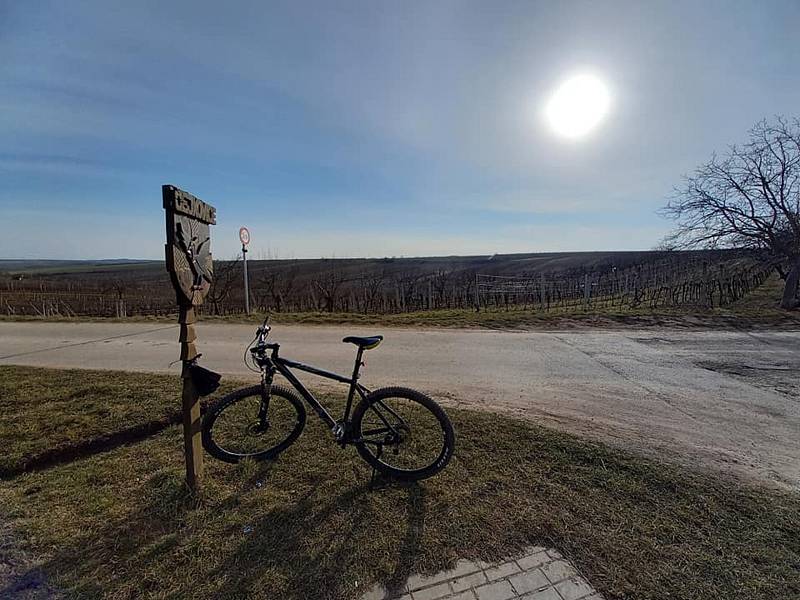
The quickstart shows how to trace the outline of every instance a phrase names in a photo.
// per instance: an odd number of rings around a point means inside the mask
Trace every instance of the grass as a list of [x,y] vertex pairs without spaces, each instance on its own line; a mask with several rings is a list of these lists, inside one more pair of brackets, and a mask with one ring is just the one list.
[[180,421],[180,395],[174,381],[169,378],[148,376],[132,377],[126,373],[73,370],[42,370],[19,367],[10,368],[0,367],[0,438],[3,444],[3,452],[0,456],[0,477],[12,475],[32,466],[59,461],[77,452],[88,442],[98,446],[118,444],[165,428]]
[[[607,598],[730,599],[790,598],[800,594],[800,496],[741,483],[648,460],[511,418],[473,411],[448,409],[458,432],[457,456],[442,474],[416,485],[367,490],[369,471],[352,448],[343,450],[331,443],[327,429],[314,416],[298,442],[273,463],[229,465],[208,460],[204,490],[198,498],[190,496],[183,484],[181,429],[175,425],[115,447],[0,481],[0,505],[24,550],[34,556],[52,583],[74,597],[137,598],[212,597],[216,598],[321,599],[356,598],[373,583],[399,584],[412,572],[432,572],[451,566],[459,557],[494,561],[530,543],[561,549]],[[177,403],[178,378],[143,374],[58,371],[0,366],[0,403],[3,447],[26,446],[11,463],[93,435],[103,435],[159,415],[169,416]],[[16,437],[9,418],[26,432]],[[104,404],[111,407],[108,413],[96,412]]]
[[[393,314],[332,313],[325,312],[272,313],[272,323],[284,324],[377,326],[388,327],[521,329],[536,329],[590,327],[631,327],[662,326],[686,328],[753,328],[757,327],[800,328],[800,310],[788,311],[777,308],[782,289],[782,281],[774,275],[743,299],[726,307],[707,309],[695,307],[661,307],[653,309],[647,307],[601,306],[559,308],[545,312],[529,309],[510,308],[509,310],[494,308],[477,311],[473,309],[445,309]],[[52,317],[0,315],[0,321],[68,321],[145,322],[175,322],[175,316],[113,318],[91,317]],[[204,322],[238,323],[261,323],[265,314],[255,313],[250,315],[202,316]]]

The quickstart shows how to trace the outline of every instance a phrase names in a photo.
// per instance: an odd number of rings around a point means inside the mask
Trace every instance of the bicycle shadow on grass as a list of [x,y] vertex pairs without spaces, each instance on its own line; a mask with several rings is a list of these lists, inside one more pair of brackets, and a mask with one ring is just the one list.
[[[247,536],[209,578],[221,577],[218,592],[235,597],[296,598],[310,599],[358,597],[376,581],[381,581],[387,590],[387,598],[399,597],[408,578],[415,570],[415,553],[421,541],[426,507],[424,488],[417,484],[396,484],[376,490],[367,482],[353,486],[332,498],[319,499],[315,490],[310,490],[295,502],[272,510],[252,525]],[[382,517],[379,512],[383,504],[379,496],[388,491],[399,497],[394,506],[405,505],[405,514],[383,515],[397,525],[401,524],[399,537],[394,535],[397,529],[385,531],[376,528]],[[271,573],[274,580],[283,583],[282,589],[265,589],[264,573]]]
[[[101,528],[91,528],[71,539],[69,544],[59,548],[54,555],[42,564],[33,565],[0,586],[0,598],[34,598],[33,591],[46,587],[50,576],[68,571],[69,575],[63,583],[67,594],[79,597],[102,597],[121,592],[117,584],[122,583],[133,597],[158,591],[159,584],[145,577],[125,582],[123,577],[116,582],[93,577],[94,572],[108,572],[109,561],[129,561],[145,566],[172,559],[174,550],[180,549],[194,533],[187,525],[195,514],[202,514],[203,510],[235,511],[242,497],[268,483],[275,462],[266,461],[232,473],[231,478],[237,478],[237,488],[230,494],[210,502],[203,492],[198,496],[187,487],[182,471],[167,469],[156,472],[146,479],[141,489],[142,497],[131,512],[123,512],[108,519]],[[78,465],[67,465],[66,468],[82,468]]]
[[[222,488],[214,488],[220,475],[208,475],[209,498],[194,496],[185,485],[182,472],[172,468],[155,472],[146,479],[130,512],[115,513],[98,528],[86,528],[40,566],[42,572],[57,576],[67,593],[77,596],[142,596],[163,591],[167,573],[191,555],[197,583],[207,597],[236,597],[316,599],[358,597],[375,581],[382,581],[389,589],[400,590],[414,568],[415,551],[421,542],[426,510],[425,490],[417,484],[390,484],[376,490],[371,487],[361,468],[353,467],[352,475],[330,478],[325,471],[310,470],[305,477],[273,480],[276,463],[265,462],[239,466],[221,476]],[[180,594],[190,591],[182,579],[167,587]],[[109,564],[127,565],[112,576]],[[0,590],[0,598],[12,589]],[[135,569],[142,576],[129,576]]]

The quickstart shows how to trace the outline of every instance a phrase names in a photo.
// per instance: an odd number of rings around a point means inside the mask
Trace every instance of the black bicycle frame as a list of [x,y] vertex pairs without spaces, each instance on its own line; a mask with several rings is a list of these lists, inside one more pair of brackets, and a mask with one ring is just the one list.
[[[363,400],[371,393],[369,389],[357,382],[361,365],[364,349],[358,348],[352,377],[348,377],[288,359],[280,357],[278,353],[280,345],[276,343],[272,344],[261,343],[251,350],[263,373],[266,371],[266,381],[262,378],[262,384],[271,383],[275,371],[281,373],[302,396],[322,420],[326,422],[333,432],[338,442],[343,446],[350,443],[369,443],[381,446],[381,442],[371,441],[362,437],[352,438],[350,428],[350,414],[355,393],[359,394]],[[349,384],[349,389],[346,406],[342,420],[338,422],[292,372],[291,368],[299,369],[317,376],[343,383]],[[370,430],[370,434],[390,432],[394,435],[398,434],[396,429],[373,404],[372,409],[378,416],[387,429]],[[394,410],[378,400],[376,404],[397,419],[404,421]],[[267,350],[272,350],[271,356],[265,356]],[[267,406],[262,406],[262,411],[267,410]]]
[[354,396],[356,392],[364,399],[371,391],[358,382],[358,378],[363,356],[363,349],[359,347],[352,376],[348,377],[278,356],[278,345],[270,345],[273,354],[264,365],[267,369],[271,365],[288,380],[314,410],[320,418],[324,420],[333,430],[340,424],[335,419],[294,374],[290,369],[292,368],[304,371],[323,378],[349,384],[349,390],[345,410],[342,421],[343,426],[348,424]]

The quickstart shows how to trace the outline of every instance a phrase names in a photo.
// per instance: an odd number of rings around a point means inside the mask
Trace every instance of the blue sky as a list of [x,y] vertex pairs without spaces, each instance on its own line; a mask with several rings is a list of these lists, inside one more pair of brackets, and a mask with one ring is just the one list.
[[[685,172],[744,136],[755,120],[779,114],[795,117],[800,109],[800,2],[287,2],[0,2],[0,258],[162,258],[164,235],[159,186],[171,182],[217,206],[218,224],[213,230],[213,251],[219,259],[236,255],[238,226],[251,227],[253,257],[407,256],[545,251],[646,249],[656,245],[670,225],[655,213]],[[587,70],[605,79],[613,100],[608,118],[586,138],[570,142],[553,135],[540,116],[547,99],[564,77]]]

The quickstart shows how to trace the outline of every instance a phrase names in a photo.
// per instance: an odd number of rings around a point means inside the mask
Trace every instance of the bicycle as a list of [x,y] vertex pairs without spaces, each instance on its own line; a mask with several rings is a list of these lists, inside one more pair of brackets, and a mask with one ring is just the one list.
[[[234,391],[208,408],[202,421],[202,439],[205,449],[215,458],[234,464],[245,458],[258,460],[273,459],[298,439],[306,423],[306,410],[296,391],[330,428],[337,443],[342,447],[352,444],[366,462],[383,475],[403,481],[416,481],[433,476],[446,467],[454,452],[455,433],[450,419],[436,402],[422,392],[402,387],[388,387],[371,391],[358,381],[364,352],[376,348],[383,340],[383,336],[360,337],[348,335],[343,341],[357,346],[355,365],[350,378],[279,356],[279,343],[266,343],[271,329],[266,318],[245,350],[245,363],[249,353],[262,378],[260,384]],[[301,370],[314,375],[350,385],[343,416],[337,421],[294,374],[291,369]],[[281,374],[295,390],[272,384],[276,373]],[[350,413],[356,393],[361,400]]]

